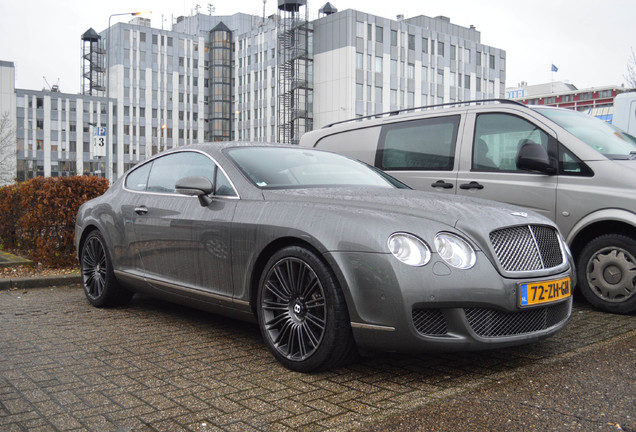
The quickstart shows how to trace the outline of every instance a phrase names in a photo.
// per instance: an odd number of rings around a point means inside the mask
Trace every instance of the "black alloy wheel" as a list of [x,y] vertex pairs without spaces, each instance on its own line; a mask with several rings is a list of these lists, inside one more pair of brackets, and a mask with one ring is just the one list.
[[92,231],[85,240],[82,247],[80,258],[82,278],[84,291],[87,298],[91,304],[97,307],[106,307],[124,304],[130,300],[132,293],[119,285],[114,274],[109,254],[102,235],[97,231]]
[[260,328],[269,349],[280,362],[290,369],[301,372],[307,372],[337,367],[352,358],[355,349],[344,298],[333,274],[326,264],[312,252],[304,248],[293,246],[281,250],[270,259],[260,280],[257,309]]

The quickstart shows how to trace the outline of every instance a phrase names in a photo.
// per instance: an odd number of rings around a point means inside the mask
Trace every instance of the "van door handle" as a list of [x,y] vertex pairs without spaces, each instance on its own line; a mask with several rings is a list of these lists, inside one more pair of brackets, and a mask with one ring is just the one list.
[[149,209],[145,206],[139,206],[141,207],[136,207],[134,211],[139,215],[143,215],[147,214],[148,210]]
[[477,189],[480,190],[484,188],[485,187],[481,184],[477,182],[473,181],[469,182],[471,183],[466,184],[462,184],[460,185],[460,189],[467,190],[473,189]]
[[449,189],[453,188],[453,184],[451,183],[446,182],[443,180],[439,180],[436,182],[431,184],[431,186],[435,188],[439,187],[445,189]]

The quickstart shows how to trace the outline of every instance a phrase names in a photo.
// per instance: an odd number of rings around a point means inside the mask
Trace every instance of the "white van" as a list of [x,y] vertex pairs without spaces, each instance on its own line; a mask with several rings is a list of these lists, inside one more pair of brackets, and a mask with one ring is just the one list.
[[590,116],[569,110],[545,107],[531,107],[508,100],[485,100],[438,105],[382,114],[336,123],[305,134],[300,141],[300,145],[328,150],[351,156],[383,170],[415,189],[480,197],[522,206],[543,214],[555,221],[569,244],[577,264],[579,289],[591,304],[604,311],[627,314],[636,311],[636,142],[610,125]]
[[627,93],[622,93],[616,96],[614,100],[614,112],[612,120],[612,124],[633,136],[636,136],[636,92],[625,92]]

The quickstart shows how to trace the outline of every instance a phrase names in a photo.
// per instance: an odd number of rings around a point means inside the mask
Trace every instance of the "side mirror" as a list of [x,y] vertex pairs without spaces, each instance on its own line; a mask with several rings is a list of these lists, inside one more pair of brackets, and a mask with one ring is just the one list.
[[556,170],[551,161],[546,149],[541,145],[531,142],[527,142],[519,150],[517,154],[516,161],[517,168],[529,171],[536,171],[551,175],[556,173]]
[[202,206],[207,207],[212,203],[212,199],[208,196],[214,192],[214,187],[211,181],[207,178],[200,176],[195,176],[191,177],[186,177],[181,179],[176,182],[175,188],[178,193],[189,196],[197,196]]

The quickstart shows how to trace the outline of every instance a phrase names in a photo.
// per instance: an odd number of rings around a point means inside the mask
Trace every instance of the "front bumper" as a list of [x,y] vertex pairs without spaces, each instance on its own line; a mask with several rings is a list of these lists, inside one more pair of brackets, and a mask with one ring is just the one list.
[[436,256],[425,267],[410,267],[399,262],[388,254],[348,253],[328,253],[328,259],[334,262],[347,302],[354,337],[359,347],[365,349],[407,352],[480,350],[529,343],[549,336],[564,328],[571,314],[572,296],[552,303],[523,308],[519,307],[519,284],[574,276],[572,268],[556,273],[544,272],[515,279],[502,277],[483,254],[479,253],[475,266],[467,271],[450,268]]

